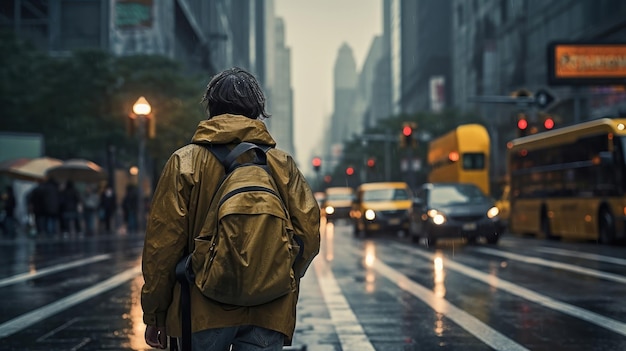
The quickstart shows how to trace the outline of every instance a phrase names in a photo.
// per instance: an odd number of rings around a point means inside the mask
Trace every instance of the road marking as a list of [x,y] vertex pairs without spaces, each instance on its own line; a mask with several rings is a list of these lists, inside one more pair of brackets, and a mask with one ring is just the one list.
[[508,258],[512,260],[520,261],[525,263],[532,264],[554,268],[573,272],[585,275],[591,276],[624,284],[626,284],[626,277],[619,275],[600,271],[569,264],[551,261],[535,257],[530,257],[512,253],[486,248],[475,248],[474,251],[481,252],[487,254]]
[[578,258],[582,258],[590,260],[599,261],[619,265],[626,266],[626,260],[618,258],[613,257],[581,252],[554,248],[541,247],[539,248],[535,248],[536,251],[547,253]]
[[136,266],[88,288],[47,305],[15,318],[4,323],[0,324],[0,338],[4,338],[22,330],[42,320],[91,298],[114,288],[134,278],[141,273],[141,266]]
[[331,268],[326,262],[324,257],[321,255],[314,260],[314,268],[324,300],[328,309],[336,331],[340,340],[342,350],[349,351],[353,350],[366,351],[375,350],[366,335],[361,325],[348,304],[332,272]]
[[[478,319],[452,304],[442,297],[437,295],[431,290],[413,281],[403,274],[385,264],[379,259],[375,259],[372,264],[372,268],[396,284],[397,286],[411,294],[425,303],[435,311],[442,314],[479,339],[494,349],[498,350],[517,351],[529,350],[528,349],[505,336],[487,325]],[[351,249],[359,255],[363,256],[363,251],[353,248]]]
[[61,271],[80,266],[108,259],[112,256],[108,254],[104,254],[88,258],[74,261],[68,263],[56,265],[38,270],[34,272],[28,272],[16,275],[9,278],[5,278],[0,280],[0,287],[2,287],[24,281],[33,279]]
[[[494,275],[487,274],[451,260],[446,260],[444,266],[449,269],[453,270],[482,282],[497,289],[500,289],[543,306],[591,323],[622,335],[626,336],[626,323],[621,322],[581,308],[570,304],[564,303],[550,297],[546,296],[499,278]],[[394,245],[399,249],[413,253],[423,257],[429,260],[433,260],[436,255],[427,253],[421,250],[398,245]]]

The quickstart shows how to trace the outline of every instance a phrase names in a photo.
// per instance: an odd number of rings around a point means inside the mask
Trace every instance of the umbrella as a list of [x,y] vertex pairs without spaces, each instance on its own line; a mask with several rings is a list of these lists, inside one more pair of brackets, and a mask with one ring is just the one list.
[[91,161],[83,159],[70,159],[55,167],[50,168],[47,172],[47,176],[60,180],[82,182],[98,182],[107,179],[107,174],[102,168],[102,167]]
[[48,169],[62,164],[63,162],[59,159],[48,157],[40,157],[31,159],[21,158],[5,161],[0,164],[0,172],[14,178],[32,181],[36,181],[45,179]]

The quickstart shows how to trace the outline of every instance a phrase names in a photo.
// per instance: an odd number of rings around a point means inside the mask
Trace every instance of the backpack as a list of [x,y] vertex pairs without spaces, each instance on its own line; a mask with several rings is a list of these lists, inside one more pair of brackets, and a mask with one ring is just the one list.
[[[240,306],[253,306],[263,304],[295,291],[297,284],[293,266],[300,252],[300,246],[296,241],[289,214],[268,167],[266,153],[270,147],[246,142],[241,142],[230,151],[226,145],[205,145],[218,159],[224,167],[225,172],[210,203],[207,219],[203,228],[208,228],[209,232],[202,232],[194,240],[194,247],[188,263],[193,273],[192,279],[195,284],[206,297],[221,303]],[[248,161],[242,163],[237,162],[240,157]]]

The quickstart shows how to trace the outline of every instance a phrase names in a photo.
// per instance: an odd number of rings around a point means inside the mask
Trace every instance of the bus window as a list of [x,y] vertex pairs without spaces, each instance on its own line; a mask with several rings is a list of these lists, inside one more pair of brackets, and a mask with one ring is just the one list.
[[470,170],[481,170],[485,168],[485,155],[482,153],[464,153],[463,156],[463,169]]

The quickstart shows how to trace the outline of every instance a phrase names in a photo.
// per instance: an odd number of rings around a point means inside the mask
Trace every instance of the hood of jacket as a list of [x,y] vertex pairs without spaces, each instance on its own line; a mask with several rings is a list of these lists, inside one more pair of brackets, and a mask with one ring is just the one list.
[[202,143],[223,144],[238,143],[244,141],[264,145],[270,145],[274,147],[276,143],[269,133],[264,122],[259,120],[251,119],[241,115],[224,114],[224,115],[215,116],[208,120],[204,120],[200,122],[192,139],[192,143]]

